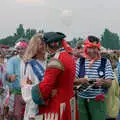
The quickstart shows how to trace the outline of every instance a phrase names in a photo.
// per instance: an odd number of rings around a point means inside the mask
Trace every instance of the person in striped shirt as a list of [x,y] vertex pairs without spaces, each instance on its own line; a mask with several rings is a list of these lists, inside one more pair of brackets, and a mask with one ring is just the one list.
[[108,59],[104,58],[101,57],[100,52],[100,42],[98,38],[94,36],[88,36],[84,43],[84,50],[85,54],[84,58],[80,58],[77,60],[76,67],[76,79],[74,83],[76,85],[80,85],[78,97],[79,107],[79,112],[80,120],[105,120],[106,116],[105,111],[105,92],[107,92],[107,90],[111,85],[113,78],[114,80],[113,72],[110,61]]

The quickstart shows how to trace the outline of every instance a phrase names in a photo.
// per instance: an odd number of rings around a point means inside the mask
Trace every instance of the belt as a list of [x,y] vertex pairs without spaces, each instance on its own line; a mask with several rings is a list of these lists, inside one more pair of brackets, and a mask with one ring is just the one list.
[[11,93],[17,95],[21,95],[21,93],[22,95],[21,90],[15,89],[14,90],[10,90]]

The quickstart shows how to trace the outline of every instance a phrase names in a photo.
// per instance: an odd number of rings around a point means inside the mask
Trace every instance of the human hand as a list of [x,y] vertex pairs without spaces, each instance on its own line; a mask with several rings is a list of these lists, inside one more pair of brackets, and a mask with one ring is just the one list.
[[79,79],[81,84],[88,84],[88,79],[86,78],[81,78]]
[[95,86],[98,87],[102,86],[104,82],[103,83],[103,79],[98,78],[98,80],[97,78],[95,83],[94,81]]
[[16,80],[17,76],[18,75],[10,75],[9,77],[11,82],[14,82]]
[[83,84],[87,84],[88,83],[88,79],[86,78],[77,78],[76,80],[75,78],[74,85],[77,86]]
[[35,120],[35,118],[34,117],[30,117],[29,120]]
[[28,79],[27,78],[27,82],[26,80],[27,84],[31,85],[32,83],[32,81]]
[[26,79],[22,79],[20,84],[21,88],[27,85],[27,80]]

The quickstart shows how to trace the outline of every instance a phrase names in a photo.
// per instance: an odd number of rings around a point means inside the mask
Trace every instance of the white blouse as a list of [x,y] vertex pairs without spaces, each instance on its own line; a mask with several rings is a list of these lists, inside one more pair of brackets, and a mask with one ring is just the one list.
[[[34,103],[32,99],[31,90],[33,86],[39,83],[39,81],[37,77],[33,71],[31,65],[28,64],[26,68],[26,72],[24,77],[23,80],[24,80],[28,79],[32,81],[32,85],[30,85],[28,84],[23,87],[22,87],[21,91],[22,89],[22,96],[24,100],[26,103],[25,112],[24,116],[24,120],[29,120],[30,117],[35,117],[38,112],[38,105]],[[41,65],[45,68],[45,63],[41,61],[37,60]]]

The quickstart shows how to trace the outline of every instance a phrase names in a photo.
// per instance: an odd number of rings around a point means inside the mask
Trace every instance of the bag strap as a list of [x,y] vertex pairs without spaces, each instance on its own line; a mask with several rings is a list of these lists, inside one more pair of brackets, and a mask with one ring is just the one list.
[[[103,57],[101,59],[101,63],[99,68],[98,69],[98,75],[99,77],[104,79],[105,77],[105,69],[107,61],[107,58]],[[104,93],[107,93],[108,89],[109,88],[104,88]]]
[[84,57],[80,57],[79,62],[80,67],[79,68],[79,75],[78,76],[79,78],[83,78],[85,74],[85,58]]
[[105,78],[105,69],[107,61],[107,58],[103,57],[101,59],[101,63],[97,71],[98,71],[98,76],[101,78]]

